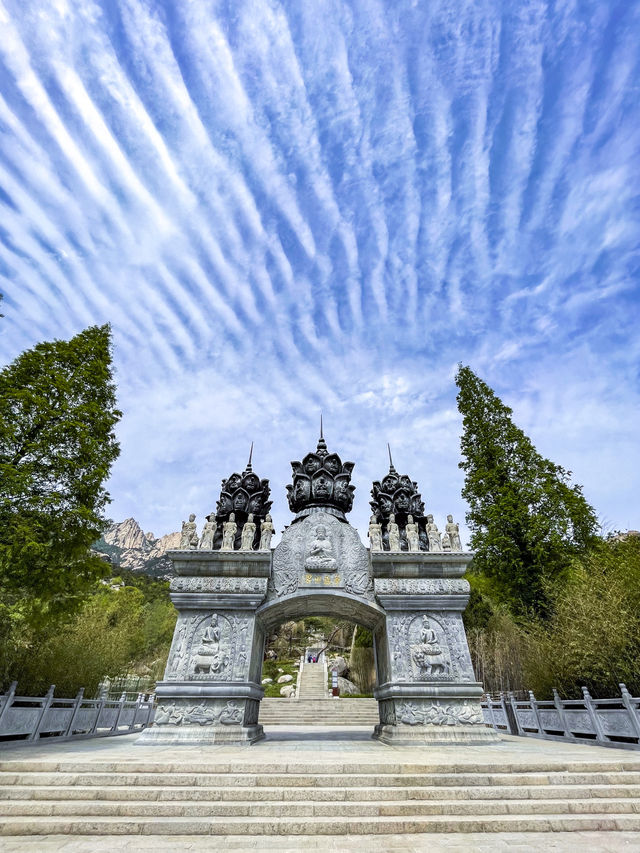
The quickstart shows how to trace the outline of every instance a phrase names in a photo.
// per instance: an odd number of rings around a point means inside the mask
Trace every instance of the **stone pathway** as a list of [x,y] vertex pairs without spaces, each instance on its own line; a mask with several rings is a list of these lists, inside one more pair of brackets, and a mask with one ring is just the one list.
[[[265,740],[248,747],[214,746],[135,746],[137,735],[33,746],[0,746],[0,765],[4,772],[93,773],[98,766],[103,773],[111,766],[113,773],[154,771],[168,777],[173,773],[222,772],[253,773],[269,765],[286,768],[288,773],[357,773],[374,774],[378,771],[432,774],[452,772],[493,774],[546,772],[588,774],[606,766],[608,772],[640,769],[640,754],[635,751],[503,736],[499,744],[482,746],[402,747],[386,746],[371,739],[371,727],[322,728],[271,727]],[[346,835],[156,835],[83,835],[44,834],[39,836],[8,835],[0,838],[0,851],[21,851],[87,853],[94,851],[160,851],[269,850],[282,852],[307,850],[330,851],[469,851],[487,853],[538,851],[566,853],[616,853],[620,851],[640,852],[640,833],[615,829],[598,832],[589,827],[571,832],[449,832],[405,834],[359,835],[357,821],[337,816],[336,822],[348,823]]]
[[389,835],[378,837],[352,835],[347,838],[307,836],[283,837],[247,836],[240,838],[233,836],[202,837],[198,836],[174,836],[167,838],[132,836],[65,836],[15,837],[0,839],[0,852],[5,853],[94,853],[136,853],[140,851],[175,851],[179,853],[228,850],[241,851],[265,850],[280,853],[299,853],[306,850],[334,853],[358,851],[410,853],[520,853],[609,853],[636,853],[640,850],[640,839],[637,832],[570,832],[546,833],[461,833],[417,835]]

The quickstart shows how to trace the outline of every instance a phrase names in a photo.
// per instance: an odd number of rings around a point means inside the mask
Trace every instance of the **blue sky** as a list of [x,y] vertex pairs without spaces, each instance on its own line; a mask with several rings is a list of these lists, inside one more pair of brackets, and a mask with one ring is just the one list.
[[417,479],[428,508],[442,525],[447,512],[463,517],[454,377],[457,362],[467,363],[497,391],[541,452],[572,471],[607,528],[640,528],[638,476],[640,215],[640,3],[470,0],[313,0],[142,2],[138,0],[4,0],[0,6],[0,287],[5,296],[0,332],[0,360],[5,363],[39,340],[70,336],[91,323],[112,322],[121,408],[121,455],[110,482],[112,518],[134,517],[157,535],[175,529],[190,510],[201,518],[214,507],[221,478],[244,464],[252,439],[256,472],[271,479],[277,529],[290,521],[285,495],[290,462],[314,447],[322,409],[329,447],[355,462],[356,499],[351,521],[366,528],[370,484],[386,472],[386,441],[391,443],[397,468]]

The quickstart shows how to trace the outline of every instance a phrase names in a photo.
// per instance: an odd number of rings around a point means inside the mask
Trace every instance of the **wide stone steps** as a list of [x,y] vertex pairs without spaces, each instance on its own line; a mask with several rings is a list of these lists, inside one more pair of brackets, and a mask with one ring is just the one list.
[[292,700],[271,698],[262,700],[260,708],[259,721],[261,725],[316,725],[327,726],[374,725],[379,722],[378,704],[374,699],[320,699],[313,700],[301,698]]
[[616,830],[640,831],[640,761],[625,765],[610,761],[559,764],[503,765],[497,773],[494,764],[432,765],[388,762],[323,764],[304,759],[291,763],[245,760],[225,764],[222,755],[219,761],[183,763],[176,766],[132,755],[130,759],[57,762],[20,760],[0,762],[0,835],[38,836],[43,835],[318,835],[391,833]]
[[309,816],[266,819],[262,816],[217,818],[203,817],[170,818],[154,816],[146,817],[84,817],[80,819],[69,817],[17,817],[6,820],[0,826],[0,835],[8,836],[77,835],[148,835],[159,836],[182,835],[246,836],[269,835],[314,835],[438,833],[576,831],[621,831],[634,832],[640,830],[640,816],[603,814],[581,815],[568,815],[561,812],[557,814],[531,815],[501,815],[473,816],[468,815],[361,817],[355,821],[340,821],[332,818]]
[[54,801],[28,800],[14,800],[3,805],[3,817],[24,816],[59,816],[86,817],[103,816],[140,817],[243,817],[324,817],[339,816],[344,817],[452,815],[561,814],[640,814],[640,798],[604,799],[574,799],[569,803],[561,799],[549,799],[534,801],[528,799],[467,801],[442,799],[417,802],[407,799],[395,801],[303,802],[227,801],[193,803],[186,798],[170,802],[143,802],[90,800]]
[[536,787],[518,786],[501,786],[498,794],[495,786],[461,787],[447,786],[445,792],[442,787],[433,786],[402,788],[361,787],[343,788],[296,787],[292,788],[272,788],[264,786],[244,787],[165,787],[138,785],[132,787],[114,786],[87,788],[64,786],[43,786],[35,785],[0,788],[0,800],[12,801],[51,800],[81,800],[163,802],[181,800],[196,802],[206,801],[277,802],[313,801],[334,803],[349,802],[424,800],[492,800],[499,796],[500,800],[555,800],[640,798],[640,785],[602,785],[580,786],[542,784]]

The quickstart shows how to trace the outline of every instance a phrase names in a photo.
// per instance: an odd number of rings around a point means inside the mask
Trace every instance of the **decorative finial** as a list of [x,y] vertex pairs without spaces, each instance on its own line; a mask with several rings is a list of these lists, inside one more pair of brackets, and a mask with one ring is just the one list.
[[316,453],[323,457],[328,454],[327,446],[323,434],[323,417],[321,412],[320,425],[320,437],[318,442],[317,447]]
[[390,473],[397,473],[395,468],[393,464],[391,452],[389,443],[387,443],[390,467],[389,468]]
[[250,452],[247,465],[245,470],[245,474],[246,473],[252,472],[252,453],[254,444],[253,440],[251,443]]

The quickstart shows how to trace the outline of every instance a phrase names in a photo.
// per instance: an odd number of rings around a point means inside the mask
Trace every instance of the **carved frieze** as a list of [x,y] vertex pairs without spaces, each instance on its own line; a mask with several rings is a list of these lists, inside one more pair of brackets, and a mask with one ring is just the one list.
[[226,725],[243,724],[243,710],[237,703],[232,700],[224,703],[208,703],[202,702],[198,705],[192,705],[174,703],[158,706],[153,724],[160,726],[167,725],[210,725],[219,724]]
[[484,721],[481,706],[477,703],[464,700],[458,702],[449,702],[445,705],[436,702],[426,703],[406,702],[396,703],[396,717],[399,722],[411,725],[484,725]]
[[212,593],[216,592],[227,593],[261,593],[266,594],[267,586],[267,578],[227,577],[194,577],[183,576],[173,578],[170,583],[170,591],[175,592],[195,592]]
[[467,595],[470,590],[469,582],[463,579],[447,578],[376,578],[374,582],[376,594],[404,595],[408,594],[425,595],[443,594],[452,595],[458,594]]

